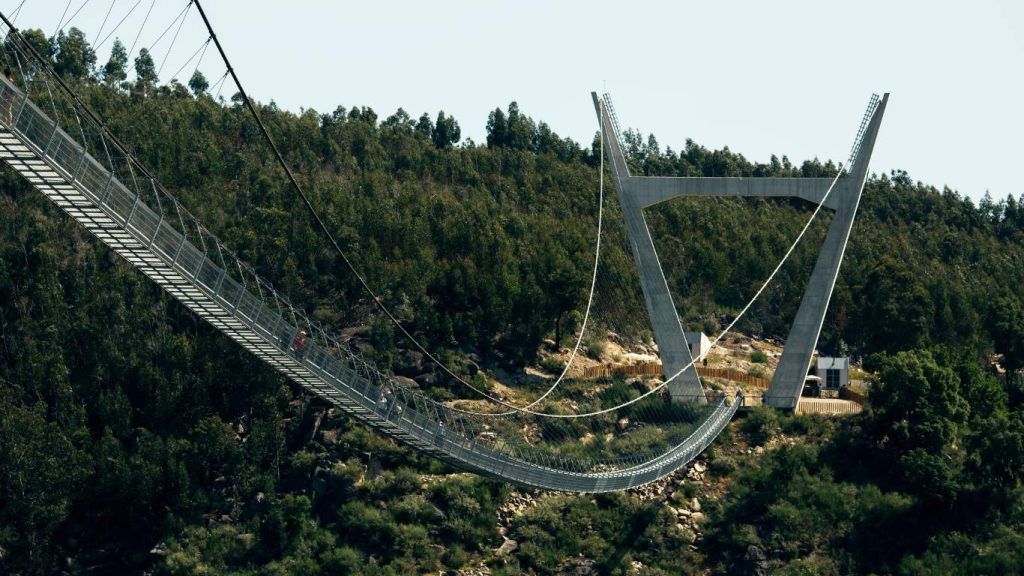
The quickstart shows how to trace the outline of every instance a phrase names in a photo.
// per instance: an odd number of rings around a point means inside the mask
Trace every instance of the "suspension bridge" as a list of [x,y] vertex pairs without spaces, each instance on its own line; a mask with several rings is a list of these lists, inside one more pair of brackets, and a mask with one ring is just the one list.
[[[377,432],[462,469],[519,485],[559,491],[597,492],[624,490],[665,477],[693,460],[719,435],[745,400],[703,390],[682,333],[643,214],[644,207],[681,195],[794,196],[818,204],[808,225],[824,206],[836,212],[765,403],[788,409],[796,406],[857,208],[887,97],[873,98],[859,130],[850,163],[833,179],[711,178],[652,178],[632,176],[625,162],[618,123],[609,98],[594,96],[603,145],[623,211],[647,306],[666,371],[663,384],[616,405],[576,411],[554,410],[540,402],[555,390],[561,378],[538,399],[522,407],[482,393],[490,410],[470,410],[455,402],[441,402],[402,384],[341,342],[335,332],[314,321],[225,246],[145,168],[104,122],[27,42],[6,15],[1,14],[21,81],[0,80],[0,159],[99,240],[194,313],[277,371]],[[616,432],[617,417],[625,412],[644,425],[629,434],[649,433],[654,439],[643,445],[609,440],[610,452],[592,454],[578,448],[578,429],[559,426],[583,422],[585,429]],[[210,33],[253,116],[259,119],[210,27]],[[309,334],[301,349],[293,345],[299,333]],[[299,193],[303,194],[286,165],[282,166]],[[806,225],[779,267],[807,230]]]

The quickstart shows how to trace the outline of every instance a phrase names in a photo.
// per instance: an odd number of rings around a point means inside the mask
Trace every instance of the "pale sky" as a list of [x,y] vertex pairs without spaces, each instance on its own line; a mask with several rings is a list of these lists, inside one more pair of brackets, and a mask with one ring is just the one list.
[[[442,110],[458,119],[464,135],[483,143],[488,112],[515,99],[523,112],[585,145],[598,130],[589,92],[610,91],[622,125],[656,135],[662,147],[682,148],[687,138],[714,149],[725,145],[755,161],[767,161],[772,153],[788,155],[795,163],[813,157],[845,161],[870,93],[892,92],[871,165],[874,173],[905,168],[913,178],[941,188],[946,185],[976,199],[989,190],[995,199],[1024,193],[1017,171],[1024,154],[1024,1],[824,1],[729,2],[634,1],[366,1],[362,2],[205,0],[204,8],[246,88],[254,98],[292,111],[370,105],[382,120],[401,106],[414,116]],[[27,0],[15,24],[55,32],[66,0]],[[162,80],[179,68],[206,38],[194,7],[166,64]],[[151,0],[115,0],[103,37],[136,3],[140,4],[116,33],[130,47]],[[186,0],[158,0],[137,46],[150,46],[185,6]],[[87,2],[71,24],[96,37],[111,0],[72,0],[68,17]],[[213,82],[225,71],[211,47],[201,68]],[[152,50],[159,66],[174,30]],[[0,0],[0,10],[10,16],[21,0]],[[101,62],[108,56],[110,40],[100,50]]]

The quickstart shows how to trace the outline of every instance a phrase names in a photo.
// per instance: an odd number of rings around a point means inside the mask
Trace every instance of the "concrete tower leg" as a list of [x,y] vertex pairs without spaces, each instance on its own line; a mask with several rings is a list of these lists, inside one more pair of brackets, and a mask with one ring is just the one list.
[[858,153],[845,176],[840,179],[831,195],[836,197],[836,212],[825,239],[787,339],[783,353],[769,388],[764,397],[764,403],[779,408],[796,409],[839,272],[862,194],[868,171],[868,165],[889,95],[885,94],[873,112],[858,149]]
[[[866,178],[869,160],[888,98],[887,93],[870,112],[855,143],[856,154],[847,172],[836,184],[836,188],[825,198],[832,178],[656,177],[637,177],[630,174],[621,148],[616,120],[607,99],[592,93],[621,205],[633,255],[637,264],[646,305],[667,378],[691,364],[692,359],[643,211],[646,207],[680,196],[797,197],[836,211],[834,218],[801,303],[778,368],[765,398],[765,403],[782,408],[796,408],[847,243]],[[669,389],[674,399],[706,401],[695,367],[690,367],[669,384]]]
[[648,227],[643,214],[643,205],[637,201],[634,182],[630,175],[609,115],[600,113],[602,104],[594,93],[594,100],[605,137],[606,146],[625,222],[631,250],[639,272],[643,295],[662,363],[665,379],[669,378],[686,369],[669,383],[668,388],[673,399],[705,403],[706,398],[702,387],[673,301]]

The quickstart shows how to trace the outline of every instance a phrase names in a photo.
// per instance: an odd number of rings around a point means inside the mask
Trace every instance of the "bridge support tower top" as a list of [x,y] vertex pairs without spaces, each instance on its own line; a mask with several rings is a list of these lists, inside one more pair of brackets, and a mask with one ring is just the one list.
[[618,194],[634,259],[637,265],[646,306],[667,379],[686,368],[668,387],[674,399],[706,401],[672,297],[644,215],[644,208],[681,196],[758,197],[791,197],[800,198],[836,211],[790,331],[780,362],[764,399],[765,404],[781,408],[796,409],[843,258],[868,172],[868,165],[888,98],[873,96],[856,137],[849,163],[830,194],[825,197],[832,178],[664,177],[633,176],[630,172],[622,148],[617,120],[609,98],[592,93],[605,143],[605,148]]

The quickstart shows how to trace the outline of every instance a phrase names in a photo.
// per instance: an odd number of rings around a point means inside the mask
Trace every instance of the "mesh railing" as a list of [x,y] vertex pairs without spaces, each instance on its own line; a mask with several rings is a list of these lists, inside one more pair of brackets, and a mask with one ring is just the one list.
[[[483,435],[489,430],[488,417],[464,414],[411,389],[407,389],[350,350],[282,296],[207,231],[174,198],[164,194],[163,206],[156,181],[151,181],[156,208],[138,186],[130,161],[126,162],[136,192],[123,183],[124,167],[119,170],[102,137],[104,129],[96,129],[102,141],[92,149],[106,152],[106,164],[68,134],[21,91],[0,78],[0,121],[26,146],[141,245],[165,267],[200,291],[207,300],[216,304],[221,316],[238,323],[275,351],[276,359],[307,372],[328,386],[310,385],[319,393],[375,427],[434,454],[494,476],[526,484],[562,490],[616,490],[654,480],[695,457],[715,438],[741,403],[728,403],[725,397],[717,397],[703,422],[695,429],[667,439],[671,447],[662,453],[644,452],[613,459],[572,457],[503,436],[488,442]],[[309,337],[303,346],[297,343],[299,331],[308,329]]]
[[861,122],[853,144],[847,164],[847,174],[852,173],[853,168],[858,158],[864,135],[868,125],[880,101],[879,95],[873,93]]

